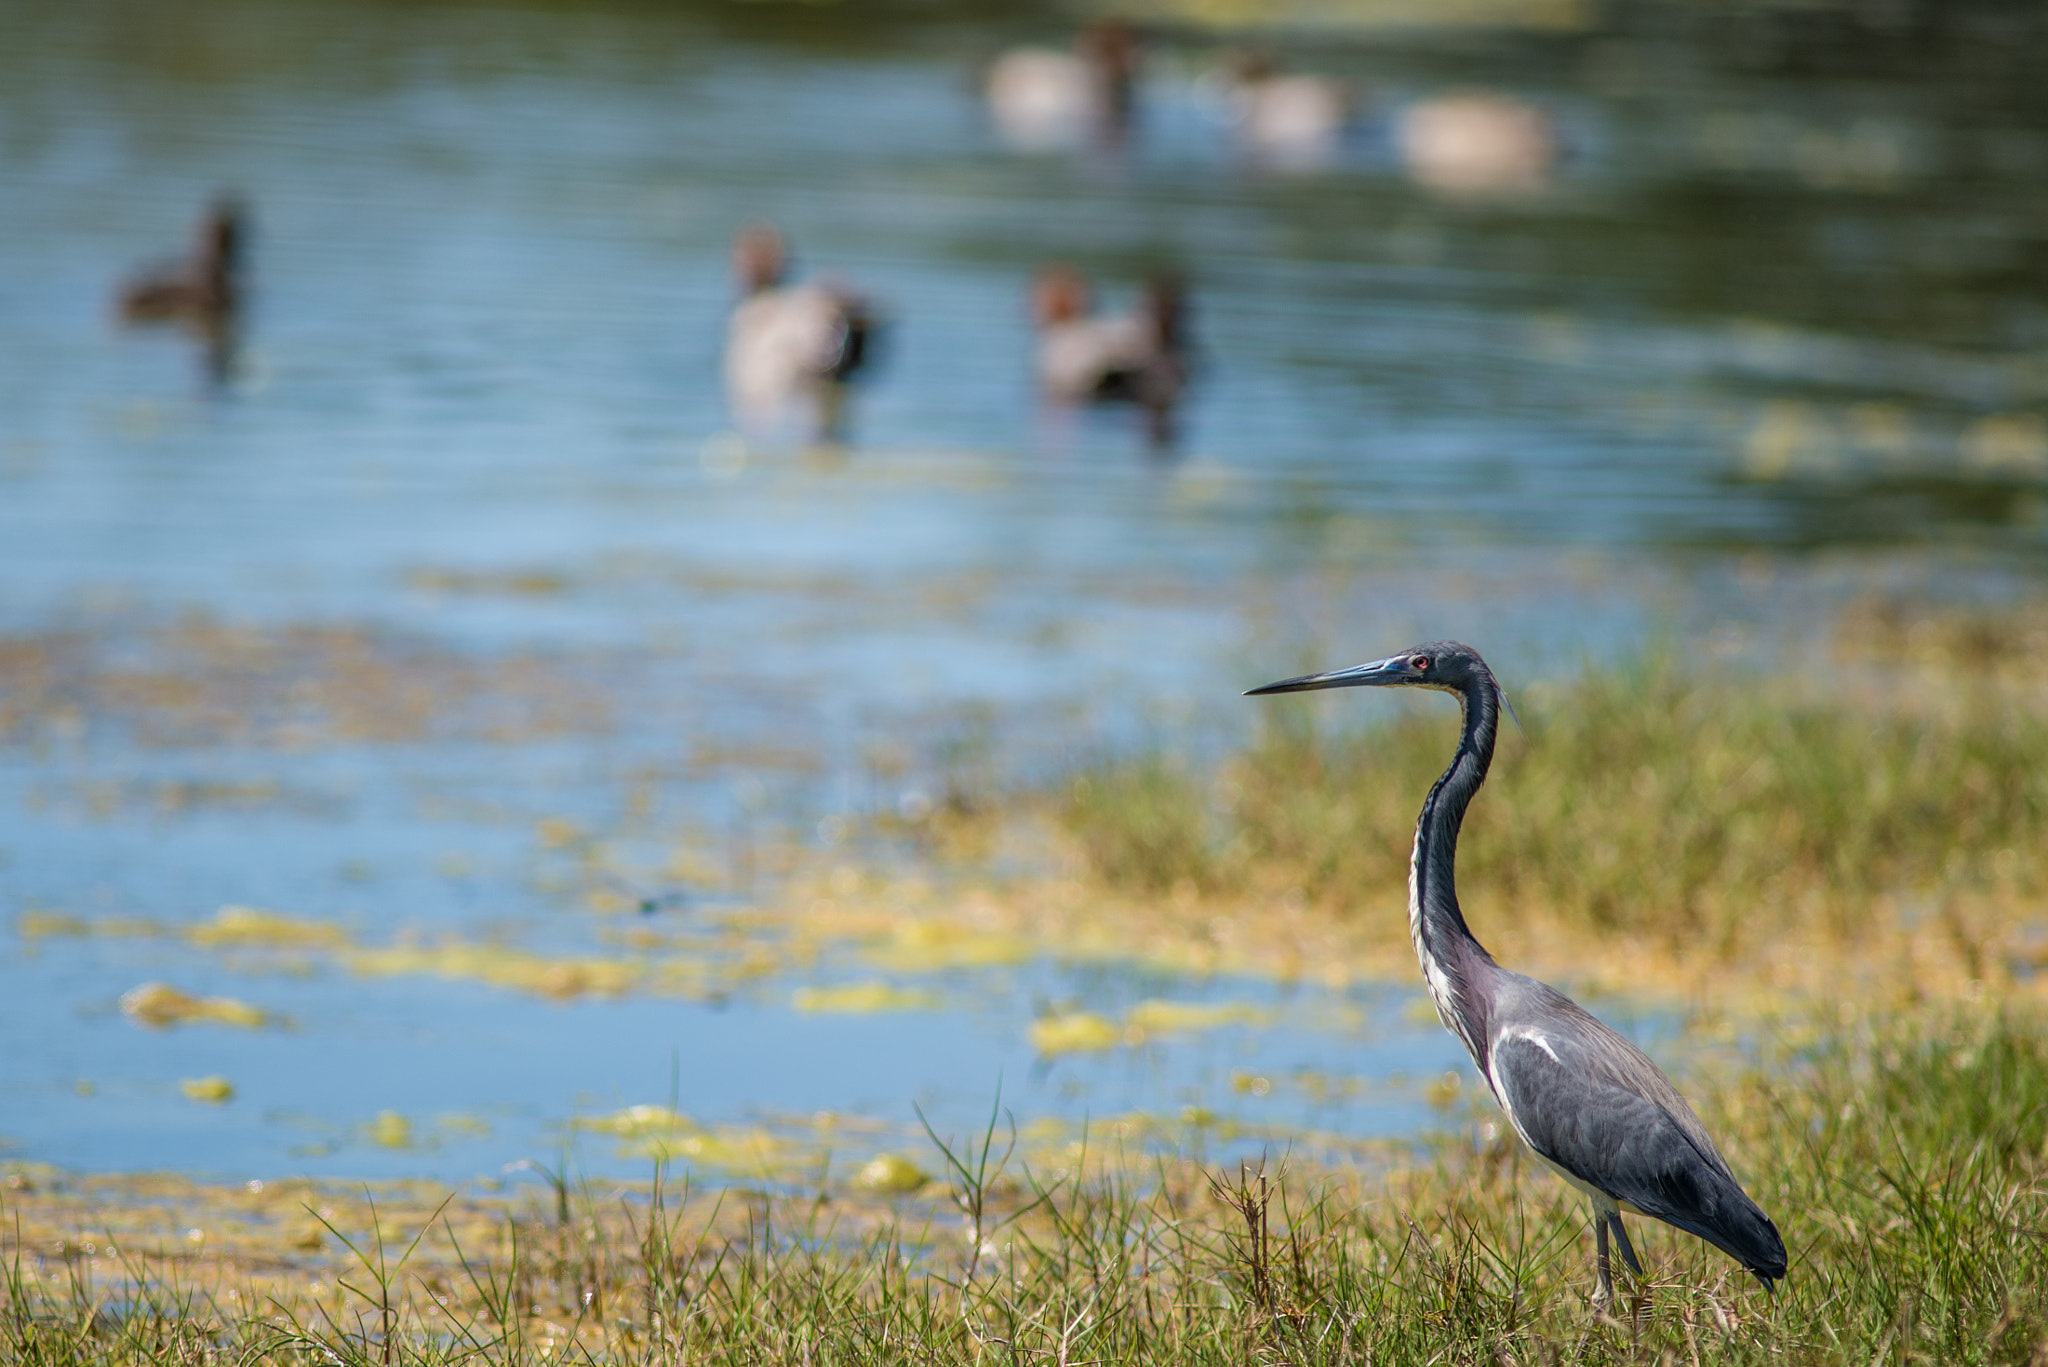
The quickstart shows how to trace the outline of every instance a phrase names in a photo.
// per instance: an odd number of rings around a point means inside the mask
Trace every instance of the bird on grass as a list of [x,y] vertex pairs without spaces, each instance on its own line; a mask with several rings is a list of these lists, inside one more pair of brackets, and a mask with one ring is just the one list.
[[1148,436],[1155,447],[1164,448],[1172,443],[1174,411],[1187,382],[1188,360],[1185,293],[1177,278],[1161,273],[1146,282],[1129,311],[1105,315],[1092,313],[1092,294],[1086,277],[1072,266],[1053,265],[1040,272],[1032,287],[1031,304],[1040,332],[1036,369],[1043,394],[1055,405],[1071,407],[1093,402],[1135,403],[1146,416]]
[[1542,983],[1500,967],[1468,929],[1456,896],[1453,865],[1461,822],[1491,763],[1505,696],[1478,652],[1455,642],[1433,642],[1351,668],[1287,679],[1248,691],[1257,695],[1364,686],[1424,687],[1451,693],[1461,701],[1464,727],[1452,762],[1423,801],[1410,866],[1410,927],[1428,989],[1442,1022],[1465,1046],[1512,1126],[1538,1158],[1590,1200],[1596,1237],[1596,1307],[1612,1305],[1609,1230],[1629,1268],[1640,1280],[1642,1270],[1620,1218],[1623,1211],[1648,1215],[1700,1237],[1731,1255],[1769,1290],[1788,1272],[1785,1245],[1770,1218],[1745,1194],[1698,1117],[1662,1071],[1635,1046],[1561,993]]
[[868,361],[877,324],[865,299],[844,285],[832,280],[787,284],[788,252],[782,236],[769,225],[757,224],[742,230],[733,247],[732,264],[743,294],[729,321],[723,371],[734,414],[744,428],[769,431],[800,410],[822,440],[836,440],[842,433],[846,387]]

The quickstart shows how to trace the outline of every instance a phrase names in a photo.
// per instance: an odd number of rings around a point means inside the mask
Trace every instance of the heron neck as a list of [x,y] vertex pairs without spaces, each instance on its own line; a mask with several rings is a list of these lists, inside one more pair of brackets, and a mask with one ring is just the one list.
[[1494,960],[1471,933],[1462,915],[1455,888],[1456,845],[1465,811],[1488,773],[1497,734],[1498,694],[1488,678],[1459,693],[1463,708],[1463,729],[1453,761],[1429,792],[1419,816],[1410,872],[1411,931],[1428,985],[1444,1023],[1459,1035],[1481,1067],[1485,1068],[1485,1006],[1488,996],[1475,981],[1495,969]]

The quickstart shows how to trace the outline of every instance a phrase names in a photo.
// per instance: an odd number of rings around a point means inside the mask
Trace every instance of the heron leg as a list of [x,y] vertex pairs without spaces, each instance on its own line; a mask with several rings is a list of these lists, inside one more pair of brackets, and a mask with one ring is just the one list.
[[1594,1296],[1594,1306],[1603,1313],[1613,1302],[1613,1287],[1610,1264],[1607,1221],[1605,1214],[1596,1210],[1595,1219],[1596,1247],[1596,1288]]
[[1607,1220],[1611,1225],[1623,1260],[1636,1278],[1641,1279],[1643,1275],[1642,1267],[1627,1235],[1619,1212],[1608,1215]]
[[1649,1305],[1649,1291],[1644,1280],[1642,1267],[1628,1237],[1620,1214],[1615,1212],[1606,1216],[1607,1222],[1611,1225],[1623,1259],[1633,1276],[1635,1289],[1632,1305],[1631,1322],[1639,1326],[1643,1323]]

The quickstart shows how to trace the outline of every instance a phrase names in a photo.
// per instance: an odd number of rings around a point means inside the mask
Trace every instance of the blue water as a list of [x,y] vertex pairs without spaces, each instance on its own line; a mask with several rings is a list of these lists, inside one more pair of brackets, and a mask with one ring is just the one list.
[[[0,621],[13,657],[0,739],[0,908],[194,923],[235,902],[338,921],[372,944],[409,930],[590,952],[610,922],[581,908],[535,829],[568,818],[649,868],[680,843],[726,852],[721,878],[662,880],[664,928],[775,892],[773,871],[738,876],[740,845],[828,840],[960,783],[1025,783],[1105,744],[1214,748],[1246,725],[1238,688],[1443,634],[1474,640],[1516,681],[1672,636],[1765,656],[1859,595],[2030,591],[2048,523],[2037,178],[2047,159],[2028,83],[1956,57],[1899,67],[1881,37],[1831,40],[1835,74],[1802,78],[1629,8],[1602,31],[1276,35],[1285,59],[1350,77],[1366,97],[1338,159],[1303,176],[1258,171],[1233,149],[1211,78],[1222,40],[1190,27],[1156,40],[1137,132],[1122,156],[1009,151],[970,92],[973,60],[1022,35],[1059,41],[1060,19],[582,9],[334,4],[195,7],[141,36],[121,6],[19,7],[0,13]],[[789,1011],[790,974],[715,1006],[649,998],[555,1004],[480,985],[356,977],[320,961],[297,977],[160,939],[14,939],[0,953],[0,1132],[20,1157],[85,1168],[466,1177],[557,1152],[574,1116],[657,1102],[722,1125],[840,1110],[907,1128],[913,1103],[964,1126],[996,1092],[1026,1119],[1205,1109],[1256,1131],[1402,1137],[1440,1121],[1419,1088],[1459,1059],[1404,986],[1331,992],[1040,962],[945,980],[941,1009],[856,1018]],[[857,281],[889,319],[878,373],[856,398],[847,450],[736,449],[717,381],[730,236],[759,217],[782,225],[804,265]],[[1027,281],[1055,256],[1095,271],[1115,299],[1158,263],[1189,278],[1201,356],[1178,450],[1148,454],[1130,414],[1046,415],[1031,390]],[[134,265],[178,248],[205,197],[228,185],[254,206],[256,301],[232,382],[210,389],[189,338],[115,328],[110,292]],[[1448,201],[1406,175],[1391,130],[1414,100],[1480,84],[1551,109],[1567,148],[1543,194]],[[1025,1032],[1048,1002],[1118,1011],[1138,995],[1268,1002],[1274,1020],[1044,1063]],[[287,1030],[139,1029],[114,1003],[149,978],[282,1011]],[[355,684],[292,643],[303,630],[344,632],[379,670],[365,709],[415,708],[389,735],[335,725]],[[194,658],[195,622],[243,632],[269,663]],[[361,1129],[387,1109],[413,1121],[419,1146],[382,1150]],[[1281,1080],[1307,1070],[1357,1083],[1335,1103]],[[228,1106],[186,1101],[180,1079],[230,1076]],[[585,1135],[579,1162],[623,1162]]]

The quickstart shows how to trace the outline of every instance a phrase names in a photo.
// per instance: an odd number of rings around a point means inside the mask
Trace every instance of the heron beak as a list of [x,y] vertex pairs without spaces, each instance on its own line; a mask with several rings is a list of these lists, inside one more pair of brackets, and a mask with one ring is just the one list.
[[1380,686],[1412,682],[1414,677],[1405,654],[1338,670],[1286,679],[1249,690],[1243,696],[1250,696],[1362,686]]

